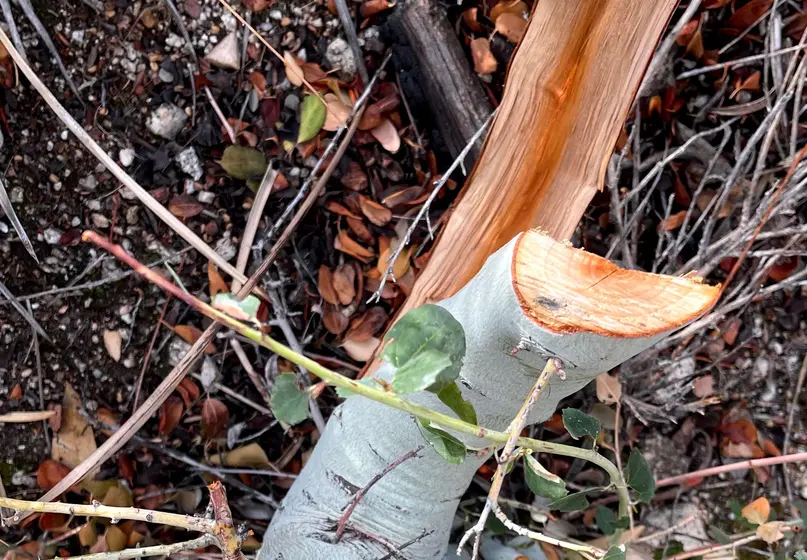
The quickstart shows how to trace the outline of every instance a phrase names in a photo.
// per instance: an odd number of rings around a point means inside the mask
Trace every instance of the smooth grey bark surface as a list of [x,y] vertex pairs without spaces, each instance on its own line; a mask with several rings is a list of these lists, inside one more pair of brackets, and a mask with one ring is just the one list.
[[[332,542],[337,519],[356,491],[392,461],[425,443],[411,415],[355,395],[336,409],[312,455],[274,517],[264,539],[258,560],[292,560],[312,558],[323,560],[360,560],[380,558],[391,552],[368,534],[398,545],[426,535],[403,550],[401,556],[416,559],[441,558],[445,555],[455,509],[477,470],[488,457],[471,453],[461,465],[450,465],[429,447],[381,479],[359,503],[339,544]],[[645,338],[606,337],[588,333],[557,335],[545,331],[523,313],[513,287],[511,264],[516,238],[489,258],[482,270],[463,290],[441,304],[462,324],[465,331],[467,350],[459,381],[464,397],[473,403],[481,426],[503,431],[517,412],[549,357],[557,357],[565,364],[566,380],[554,377],[530,417],[532,423],[548,419],[561,399],[581,389],[600,373],[609,370],[665,336],[666,332]],[[432,393],[411,394],[411,401],[447,414],[453,414]],[[378,371],[378,376],[390,381],[394,373],[387,363]],[[486,442],[465,437],[468,447],[482,448]],[[350,529],[358,528],[365,536]]]

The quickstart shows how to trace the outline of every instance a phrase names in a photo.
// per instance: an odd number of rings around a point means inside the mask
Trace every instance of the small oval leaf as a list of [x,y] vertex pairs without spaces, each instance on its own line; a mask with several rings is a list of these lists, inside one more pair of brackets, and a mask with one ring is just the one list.
[[640,501],[649,503],[655,493],[655,481],[646,460],[638,450],[634,449],[631,453],[625,469],[625,478],[627,485],[636,492]]
[[448,462],[454,464],[459,464],[463,462],[466,456],[467,452],[465,445],[456,438],[447,432],[439,428],[435,427],[424,421],[418,421],[417,424],[423,436],[436,452]]
[[587,497],[587,491],[577,492],[559,499],[553,502],[548,506],[550,510],[557,510],[561,512],[568,512],[579,511],[587,508],[589,504]]
[[231,145],[226,148],[219,163],[228,175],[234,178],[242,180],[257,177],[262,177],[266,170],[267,164],[263,153],[258,149],[237,145]]
[[563,423],[569,433],[575,440],[585,436],[589,436],[596,440],[601,429],[600,422],[595,418],[577,409],[571,408],[567,408],[562,411]]
[[533,456],[528,454],[524,456],[525,472],[525,477],[527,485],[534,494],[556,501],[565,497],[568,493],[565,483],[561,478],[545,469]]
[[297,386],[296,375],[289,373],[284,373],[279,376],[275,382],[271,397],[270,404],[272,410],[277,420],[293,425],[297,424],[305,420],[308,415],[308,395],[305,391],[301,391]]
[[455,412],[460,419],[471,424],[476,425],[478,421],[476,413],[472,404],[463,398],[461,391],[456,382],[453,382],[444,387],[437,395],[440,400]]
[[298,136],[298,143],[302,143],[312,139],[317,135],[322,128],[325,122],[327,113],[325,104],[316,96],[312,95],[306,96],[301,105],[300,126]]

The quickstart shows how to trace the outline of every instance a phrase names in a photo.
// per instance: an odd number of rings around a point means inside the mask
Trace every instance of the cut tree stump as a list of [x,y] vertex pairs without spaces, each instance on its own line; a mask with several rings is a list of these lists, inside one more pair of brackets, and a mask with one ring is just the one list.
[[[487,258],[520,232],[537,227],[559,240],[570,238],[593,195],[602,187],[609,159],[653,51],[678,1],[674,0],[641,1],[631,0],[540,0],[535,6],[527,31],[511,62],[501,104],[476,166],[434,247],[426,268],[422,271],[398,316],[424,303],[440,301],[458,292],[481,268]],[[379,366],[377,357],[364,371],[373,372]]]
[[[457,383],[464,399],[472,403],[480,426],[501,431],[508,427],[549,359],[561,360],[566,378],[554,376],[530,413],[529,423],[544,421],[552,415],[560,400],[584,387],[599,374],[616,366],[708,310],[721,291],[693,279],[670,277],[620,269],[607,260],[556,241],[540,233],[532,231],[517,236],[489,258],[476,276],[455,295],[439,303],[462,325],[467,347]],[[270,523],[258,560],[309,558],[328,560],[370,560],[388,554],[383,543],[411,543],[400,556],[418,560],[444,557],[457,505],[481,465],[490,457],[490,447],[484,452],[468,452],[461,464],[450,464],[429,447],[380,478],[352,513],[344,539],[334,543],[335,521],[357,492],[388,464],[426,443],[412,415],[359,396],[348,398],[333,413],[314,451]],[[419,392],[406,396],[410,401],[445,414],[454,415],[433,393]],[[396,370],[385,362],[376,376],[390,383]],[[490,442],[458,435],[469,448],[484,449]]]

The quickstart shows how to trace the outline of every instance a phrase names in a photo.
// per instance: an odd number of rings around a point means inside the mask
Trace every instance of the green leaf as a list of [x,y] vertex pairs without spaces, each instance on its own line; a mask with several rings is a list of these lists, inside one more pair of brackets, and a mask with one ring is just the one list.
[[298,389],[295,375],[290,373],[284,373],[279,376],[275,382],[270,401],[270,406],[275,417],[279,421],[285,422],[291,425],[298,424],[307,418],[308,414],[308,405],[309,397],[307,393]]
[[601,428],[600,423],[597,419],[577,409],[571,408],[567,408],[562,411],[562,417],[563,423],[569,433],[575,440],[587,435],[596,440]]
[[225,313],[238,320],[253,323],[259,323],[257,316],[261,301],[255,296],[251,294],[242,300],[240,300],[233,294],[229,292],[220,292],[215,295],[212,302],[212,306],[216,309]]
[[804,550],[800,550],[795,552],[795,560],[807,560],[807,554]]
[[219,163],[228,175],[237,179],[244,180],[255,177],[261,177],[265,172],[267,168],[267,164],[263,152],[254,148],[237,145],[231,145],[226,148]]
[[531,455],[528,454],[524,456],[525,472],[525,477],[527,485],[534,494],[557,501],[565,497],[568,493],[564,481],[558,476],[548,471]]
[[550,510],[557,510],[561,512],[571,512],[586,509],[589,505],[587,498],[587,491],[584,491],[572,494],[554,501],[548,506]]
[[722,545],[731,543],[731,536],[717,526],[712,526],[707,532],[708,535],[718,543]]
[[[365,378],[357,381],[358,384],[374,388],[379,388],[379,384],[372,378]],[[348,398],[357,394],[348,389],[337,387],[336,390],[338,396],[342,398]]]
[[[802,522],[802,527],[807,529],[807,504],[803,501],[796,501],[795,505],[799,511]],[[799,542],[804,542],[807,537],[807,531],[803,531],[799,538]]]
[[440,400],[455,412],[460,419],[471,424],[477,425],[477,417],[473,405],[468,401],[463,399],[461,391],[455,382],[445,386],[437,395]]
[[436,452],[448,462],[454,464],[459,464],[463,462],[467,453],[465,445],[455,437],[441,429],[430,425],[427,421],[420,420],[418,423],[421,433],[428,443],[433,447]]
[[437,305],[427,304],[411,310],[402,317],[385,336],[386,345],[381,356],[397,369],[392,385],[394,391],[403,394],[426,390],[438,393],[458,377],[465,352],[465,336],[461,325],[447,310]]
[[615,514],[608,508],[602,506],[598,506],[595,511],[595,519],[598,526],[605,535],[613,535],[617,529],[627,529],[629,526],[629,518],[627,517],[617,518]]
[[301,105],[300,124],[298,138],[298,144],[312,139],[318,134],[325,122],[327,113],[325,104],[315,95],[307,95],[304,99]]
[[409,394],[426,390],[432,387],[437,387],[441,374],[452,367],[452,362],[448,355],[436,349],[424,348],[412,357],[407,362],[397,369],[392,384],[393,390],[399,394]]
[[626,546],[623,544],[619,545],[611,546],[602,557],[601,560],[626,560]]
[[[675,540],[669,540],[666,546],[655,549],[653,553],[654,560],[663,560],[679,553],[684,552],[683,544],[679,541]],[[699,559],[703,557],[695,557]]]
[[646,460],[638,450],[634,449],[631,453],[625,471],[626,484],[636,492],[640,501],[649,503],[655,493],[655,481]]

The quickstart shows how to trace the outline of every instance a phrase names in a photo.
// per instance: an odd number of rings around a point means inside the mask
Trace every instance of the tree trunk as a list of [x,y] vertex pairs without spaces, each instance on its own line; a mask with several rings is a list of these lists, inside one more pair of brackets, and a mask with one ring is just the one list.
[[[480,272],[459,292],[441,303],[464,327],[467,350],[458,384],[477,412],[480,425],[498,430],[506,429],[549,358],[559,358],[564,365],[567,379],[553,378],[529,418],[531,424],[549,418],[561,399],[579,390],[600,373],[613,368],[705,311],[714,303],[719,291],[696,280],[655,275],[619,269],[609,261],[557,242],[533,230],[517,237],[490,257]],[[337,519],[354,494],[388,464],[425,443],[413,418],[404,412],[355,396],[336,408],[309,461],[287,495],[265,535],[259,560],[308,558],[348,560],[375,559],[390,552],[369,534],[399,546],[423,536],[400,553],[406,558],[442,558],[445,554],[456,507],[478,468],[490,455],[471,453],[461,465],[449,464],[428,446],[417,456],[385,475],[359,503],[339,544],[332,542]],[[447,414],[453,414],[433,394],[413,394],[411,401]],[[390,382],[395,370],[384,363],[377,376]],[[468,447],[483,448],[485,441],[463,438]]]

